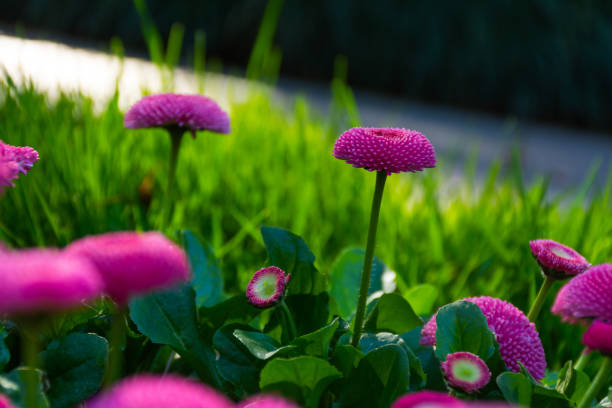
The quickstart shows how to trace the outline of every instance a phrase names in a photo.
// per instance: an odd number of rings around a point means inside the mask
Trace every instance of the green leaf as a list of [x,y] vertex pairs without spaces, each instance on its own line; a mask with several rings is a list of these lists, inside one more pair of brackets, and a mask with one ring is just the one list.
[[332,360],[334,364],[342,373],[347,378],[351,373],[358,365],[360,360],[364,357],[364,353],[354,347],[350,345],[339,345],[335,348]]
[[3,370],[5,366],[9,363],[11,355],[9,350],[5,343],[5,340],[8,335],[6,329],[2,323],[0,323],[0,371]]
[[306,334],[293,340],[291,344],[296,346],[303,354],[319,357],[327,358],[330,345],[336,331],[339,326],[339,318],[335,318],[331,323],[311,333]]
[[25,384],[26,376],[31,375],[35,375],[38,394],[37,397],[37,408],[49,408],[49,402],[43,391],[44,387],[43,376],[43,372],[40,370],[34,370],[27,368],[18,368],[7,374],[0,375],[0,393],[8,396],[15,405],[21,407],[25,406]]
[[202,380],[210,384],[219,386],[220,382],[216,371],[214,351],[206,344],[198,330],[195,305],[195,294],[192,287],[185,285],[177,289],[159,292],[143,297],[135,299],[130,303],[130,316],[140,332],[150,338],[152,342],[159,344],[165,344],[170,346],[188,362],[192,365]]
[[339,399],[339,407],[353,407],[357,406],[370,407],[388,407],[395,399],[409,390],[410,378],[410,363],[405,351],[401,346],[394,344],[389,344],[372,350],[360,360],[358,366],[345,381]]
[[272,360],[262,369],[260,376],[260,387],[263,392],[278,392],[286,397],[294,400],[307,408],[314,408],[318,407],[321,396],[330,384],[343,376],[335,367],[322,359],[310,356],[301,356],[299,357],[287,359],[279,358]]
[[248,326],[237,324],[230,324],[219,329],[213,336],[213,344],[215,348],[219,353],[219,359],[215,362],[220,375],[227,381],[244,393],[252,394],[258,391],[258,384],[257,380],[259,372],[263,363],[254,356],[235,336],[235,331],[248,332],[249,328]]
[[581,371],[573,369],[573,363],[571,360],[566,363],[559,372],[558,379],[555,387],[556,391],[566,396],[571,401],[577,404],[588,388],[590,384],[590,379],[588,375]]
[[104,374],[109,349],[108,342],[104,338],[94,334],[78,333],[73,333],[58,341],[51,342],[46,350],[41,353],[41,360],[50,382],[50,387],[47,393],[50,402],[54,408],[70,408],[87,399],[100,389]]
[[[334,262],[331,270],[330,279],[331,286],[330,293],[333,298],[337,303],[339,315],[343,318],[348,320],[352,318],[355,312],[360,283],[362,269],[365,255],[365,251],[360,248],[346,248],[338,257]],[[382,290],[382,275],[386,266],[375,256],[372,267],[368,296],[377,291]]]
[[436,300],[439,294],[438,288],[430,284],[422,284],[409,288],[404,295],[404,296],[412,307],[415,313],[419,315],[431,313]]
[[247,348],[252,355],[259,359],[264,360],[270,359],[278,354],[283,354],[298,348],[292,345],[282,346],[272,337],[260,332],[236,329],[233,333],[234,337]]
[[379,331],[392,332],[397,334],[401,334],[423,325],[423,321],[413,310],[408,302],[401,296],[397,294],[391,293],[382,295],[368,316],[366,324],[366,328],[373,331]]
[[511,403],[529,407],[531,405],[532,391],[532,384],[525,376],[519,373],[510,372],[506,372],[501,374],[497,377],[496,381],[506,400]]
[[325,325],[329,320],[329,294],[326,292],[315,295],[309,295],[305,294],[295,295],[290,295],[285,298],[286,303],[292,314],[297,328],[298,335],[309,333]]
[[184,230],[179,234],[182,245],[187,253],[193,272],[193,285],[196,295],[196,304],[198,308],[202,306],[210,307],[220,302],[223,298],[223,278],[218,261],[215,257],[212,248],[208,245],[202,245],[196,236],[189,230]]
[[462,351],[470,352],[477,355],[485,361],[494,355],[496,346],[496,342],[494,336],[488,327],[485,317],[479,307],[473,303],[465,301],[458,301],[443,307],[438,311],[436,319],[437,326],[436,335],[436,356],[442,361],[446,360],[446,355],[452,353]]
[[223,326],[232,323],[242,323],[247,324],[258,315],[262,312],[262,310],[250,304],[245,295],[238,295],[228,299],[209,308],[203,307],[199,309],[202,325],[208,328],[211,333],[213,333]]
[[309,294],[316,295],[326,291],[327,286],[326,277],[316,269],[314,265],[315,257],[302,238],[286,230],[279,228],[263,226],[261,231],[268,255],[270,264],[280,268],[291,275],[291,279],[288,286],[288,295],[301,294]]

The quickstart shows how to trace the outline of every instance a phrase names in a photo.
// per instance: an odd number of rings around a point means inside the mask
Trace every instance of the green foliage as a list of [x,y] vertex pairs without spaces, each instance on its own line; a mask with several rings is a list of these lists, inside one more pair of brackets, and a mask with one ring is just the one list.
[[556,391],[564,395],[572,402],[576,404],[580,402],[582,397],[587,390],[591,382],[589,376],[579,370],[574,369],[572,360],[569,360],[558,373],[558,379],[555,388]]
[[392,293],[385,294],[375,301],[376,303],[369,314],[366,321],[365,327],[373,331],[383,331],[397,333],[404,333],[414,329],[423,325],[422,319],[414,313],[410,305],[403,297],[397,294]]
[[521,373],[506,372],[499,375],[496,381],[505,398],[508,402],[530,407],[530,406],[546,408],[559,408],[570,407],[570,403],[566,400],[564,396],[555,390],[543,387],[536,382],[528,378],[525,374]]
[[26,400],[25,385],[28,376],[32,375],[35,377],[37,394],[36,395],[37,408],[50,408],[49,402],[44,392],[44,384],[43,377],[44,373],[40,370],[34,370],[27,368],[18,368],[13,370],[9,373],[0,375],[0,393],[9,397],[12,402],[18,406],[23,406]]

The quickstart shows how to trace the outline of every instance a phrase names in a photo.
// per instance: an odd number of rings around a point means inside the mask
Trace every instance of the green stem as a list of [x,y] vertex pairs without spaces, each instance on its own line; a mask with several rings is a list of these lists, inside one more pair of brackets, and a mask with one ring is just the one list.
[[109,337],[110,338],[109,359],[108,365],[104,377],[104,387],[109,387],[119,378],[122,370],[123,362],[123,356],[121,348],[125,338],[126,328],[126,307],[119,307],[113,317],[111,329]]
[[554,279],[550,277],[545,275],[544,278],[545,278],[533,304],[527,316],[530,321],[535,323],[535,319],[536,320],[540,312],[547,295],[555,281]]
[[603,361],[598,372],[592,382],[590,386],[584,395],[582,400],[578,406],[578,408],[586,408],[590,406],[592,401],[596,398],[599,392],[603,386],[609,383],[612,378],[612,358],[610,357],[604,356]]
[[352,345],[357,348],[358,346],[362,330],[370,281],[371,272],[373,261],[376,236],[378,222],[384,187],[387,175],[384,171],[378,171],[376,177],[376,184],[372,204],[366,249],[361,277],[360,287],[354,324],[352,341]]
[[166,228],[169,221],[173,202],[173,197],[176,169],[178,160],[178,156],[182,139],[183,139],[184,129],[178,128],[168,130],[170,135],[171,145],[169,163],[168,179],[162,212],[162,217],[160,225],[160,230],[162,231]]
[[37,331],[35,325],[27,324],[27,323],[22,326],[21,335],[22,333],[22,357],[24,364],[28,369],[24,374],[25,390],[25,408],[36,408],[38,404],[38,374],[36,370],[39,366],[39,357],[40,343]]
[[286,316],[288,322],[290,339],[291,340],[295,339],[297,336],[297,331],[295,323],[291,313],[284,299],[280,301],[280,305]]
[[573,369],[577,370],[584,371],[584,369],[588,363],[592,355],[592,352],[589,352],[587,347],[581,352],[580,356],[576,362]]

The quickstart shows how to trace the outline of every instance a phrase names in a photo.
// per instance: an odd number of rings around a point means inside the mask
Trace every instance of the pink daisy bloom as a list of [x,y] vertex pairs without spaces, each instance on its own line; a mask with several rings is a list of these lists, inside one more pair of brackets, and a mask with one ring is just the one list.
[[596,319],[612,322],[612,265],[608,264],[601,264],[590,268],[585,272],[571,279],[558,293],[552,308],[552,313],[562,316],[563,320],[575,323]]
[[292,402],[286,400],[279,396],[273,395],[257,395],[246,400],[241,402],[238,406],[238,408],[299,408],[299,406]]
[[405,395],[396,400],[392,406],[392,408],[467,408],[467,404],[460,400],[445,393],[429,391],[421,391]]
[[132,376],[122,381],[109,390],[86,404],[88,408],[184,408],[230,408],[234,405],[224,396],[215,390],[203,384],[181,377],[170,375],[162,376],[144,375]]
[[134,129],[156,127],[178,127],[190,131],[195,138],[195,130],[207,130],[219,133],[230,133],[230,120],[227,113],[223,111],[215,101],[201,95],[189,95],[165,93],[146,96],[134,104],[124,116],[124,127]]
[[[486,296],[461,299],[476,304],[485,316],[490,330],[495,334],[499,347],[501,356],[508,368],[515,372],[520,372],[518,361],[522,363],[534,378],[539,379],[544,378],[546,365],[544,350],[536,328],[518,308],[507,302],[499,299]],[[436,315],[435,313],[422,329],[420,344],[432,346],[436,344]]]
[[159,232],[148,232],[144,233],[130,232],[114,232],[100,235],[85,237],[70,244],[65,250],[69,253],[87,257],[96,265],[106,284],[106,292],[120,305],[125,305],[132,296],[162,288],[180,282],[189,280],[190,272],[187,259],[183,250]]
[[5,144],[0,140],[0,193],[3,192],[4,187],[14,186],[13,180],[17,179],[20,172],[27,175],[27,172],[39,158],[38,154],[32,147],[18,147]]
[[385,171],[389,176],[393,173],[421,171],[425,168],[435,168],[436,161],[435,152],[433,147],[427,138],[417,131],[392,128],[365,128],[357,127],[345,131],[335,142],[333,153],[334,157],[345,161],[355,167],[363,168],[370,171]]
[[259,270],[254,274],[247,287],[246,294],[249,302],[255,306],[261,308],[266,308],[274,305],[282,299],[286,286],[290,279],[290,275],[286,275],[283,270],[275,266],[270,266]]
[[582,342],[591,350],[596,350],[605,355],[612,356],[612,323],[608,323],[601,321],[594,321],[589,327],[583,336]]
[[485,362],[476,355],[469,352],[455,352],[446,356],[446,361],[441,363],[442,370],[446,378],[451,386],[461,389],[469,394],[482,388],[488,384],[491,378],[491,374]]
[[34,313],[60,309],[67,309],[79,306],[84,302],[100,296],[103,289],[103,282],[94,265],[86,259],[56,251],[37,249],[28,250],[0,252],[0,314],[7,315],[16,315]]
[[575,250],[552,240],[540,239],[529,242],[532,254],[540,266],[544,274],[555,279],[564,279],[570,276],[577,275],[583,272],[591,266],[586,259]]

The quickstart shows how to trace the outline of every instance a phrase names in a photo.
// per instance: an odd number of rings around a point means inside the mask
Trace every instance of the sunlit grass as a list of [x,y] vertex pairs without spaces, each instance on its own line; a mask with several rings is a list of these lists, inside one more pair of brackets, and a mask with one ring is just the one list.
[[[188,227],[211,243],[224,268],[227,292],[242,292],[250,275],[265,263],[265,253],[258,229],[261,224],[280,226],[302,235],[318,258],[317,267],[326,272],[343,247],[364,245],[374,176],[331,157],[332,144],[342,127],[312,113],[306,101],[298,99],[291,108],[276,106],[265,93],[254,93],[244,103],[231,106],[232,134],[199,133],[196,139],[186,138],[181,151],[177,173],[177,201],[169,232]],[[417,174],[393,175],[388,181],[383,204],[376,255],[398,274],[400,291],[428,281],[441,289],[435,306],[466,296],[489,295],[507,299],[526,311],[541,280],[528,248],[528,240],[542,237],[554,239],[576,248],[594,264],[612,260],[611,182],[602,191],[590,191],[591,179],[576,189],[551,198],[545,180],[524,187],[518,162],[509,170],[495,163],[482,184],[467,175],[459,186],[447,186],[451,166],[444,157],[439,157],[440,167]],[[0,139],[10,144],[34,146],[40,153],[41,161],[0,199],[0,238],[15,247],[42,245],[62,246],[83,235],[114,230],[147,230],[156,225],[164,192],[170,141],[163,130],[124,130],[123,117],[113,100],[102,113],[94,113],[92,100],[78,95],[65,95],[52,104],[32,87],[21,89],[3,82],[0,86]],[[563,325],[544,309],[538,326],[548,352],[548,362],[554,367],[578,354],[580,328]]]

